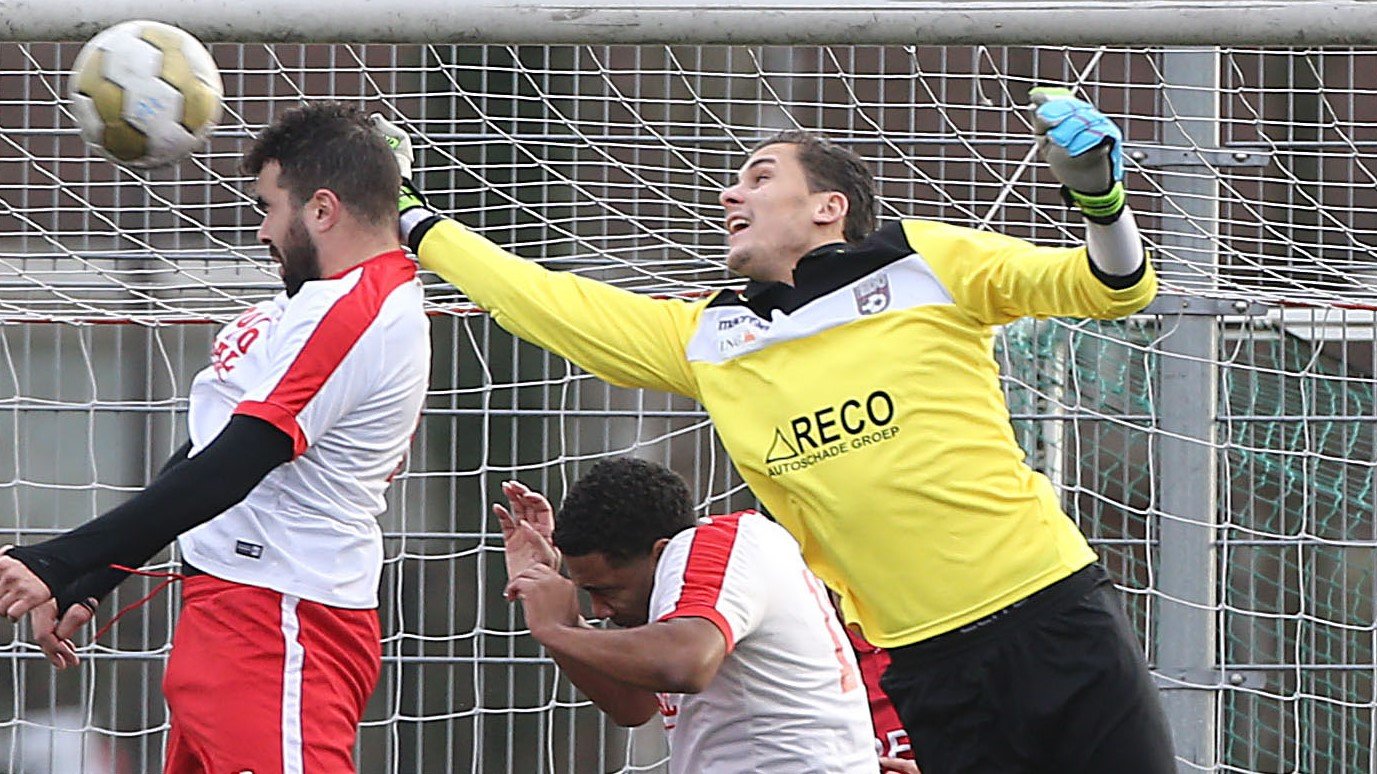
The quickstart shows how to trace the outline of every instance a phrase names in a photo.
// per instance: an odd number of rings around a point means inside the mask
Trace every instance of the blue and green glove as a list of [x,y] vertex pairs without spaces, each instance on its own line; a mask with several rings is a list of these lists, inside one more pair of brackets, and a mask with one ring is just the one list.
[[1126,196],[1123,185],[1122,135],[1118,127],[1090,103],[1076,98],[1066,88],[1041,87],[1030,90],[1032,119],[1039,153],[1063,187],[1062,194],[1068,204],[1076,206],[1092,222],[1107,224],[1116,221],[1126,205]]

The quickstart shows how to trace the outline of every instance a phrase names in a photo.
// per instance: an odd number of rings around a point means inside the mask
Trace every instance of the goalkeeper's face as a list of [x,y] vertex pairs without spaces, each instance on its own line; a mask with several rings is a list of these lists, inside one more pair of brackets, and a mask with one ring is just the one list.
[[624,628],[645,625],[648,619],[650,598],[653,587],[660,546],[654,553],[624,561],[610,561],[605,554],[598,552],[577,556],[566,556],[565,560],[571,579],[589,595],[592,617],[607,619]]
[[260,242],[268,246],[269,253],[279,266],[279,273],[289,296],[294,296],[307,281],[319,279],[322,275],[318,248],[303,219],[303,208],[293,202],[289,192],[279,185],[279,165],[275,162],[268,162],[259,175],[256,187],[258,205],[263,215],[263,221],[257,233]]
[[721,192],[719,199],[725,211],[725,226],[728,233],[728,267],[737,274],[759,281],[792,283],[793,270],[799,259],[814,248],[840,239],[841,223],[830,211],[837,193],[811,191],[806,171],[797,154],[798,146],[790,143],[777,143],[759,148],[740,169],[737,183]]

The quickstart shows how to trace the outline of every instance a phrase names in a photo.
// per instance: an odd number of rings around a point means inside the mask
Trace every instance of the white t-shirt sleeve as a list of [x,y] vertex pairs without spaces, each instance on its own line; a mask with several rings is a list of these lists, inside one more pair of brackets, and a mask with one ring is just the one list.
[[[345,292],[321,292],[294,300],[268,339],[264,355],[268,360],[261,381],[247,389],[233,413],[258,417],[280,429],[293,440],[293,457],[301,454],[371,394],[378,369],[369,367],[373,359],[357,349],[368,341],[365,336],[380,306],[376,299],[365,298],[367,288],[357,286]],[[314,289],[308,283],[302,294]]]
[[[742,530],[741,514],[717,517],[673,538],[663,552],[657,567],[651,614],[652,620],[663,621],[681,617],[700,617],[713,623],[724,635],[729,653],[739,641],[755,630],[763,616],[768,599],[765,565],[755,557],[756,551],[748,530]],[[764,518],[750,513],[746,518]]]

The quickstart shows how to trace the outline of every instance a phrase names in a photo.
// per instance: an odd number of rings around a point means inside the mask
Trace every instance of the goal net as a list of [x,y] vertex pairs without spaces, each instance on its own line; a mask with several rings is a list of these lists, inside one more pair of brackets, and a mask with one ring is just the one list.
[[[1025,321],[1006,327],[997,344],[1017,430],[1032,463],[1048,474],[1120,584],[1175,719],[1197,712],[1206,738],[1185,740],[1181,758],[1197,768],[1247,772],[1373,770],[1374,689],[1374,490],[1373,301],[1377,54],[1349,49],[1211,49],[1202,72],[1163,47],[449,45],[329,45],[218,43],[210,47],[226,81],[227,117],[205,152],[173,168],[138,175],[99,160],[83,147],[65,105],[65,77],[79,43],[0,43],[0,542],[34,542],[110,508],[142,485],[183,439],[188,380],[205,364],[215,325],[277,289],[237,161],[249,137],[277,112],[311,98],[347,99],[404,122],[418,136],[418,182],[436,205],[522,257],[647,293],[689,297],[727,284],[718,193],[754,141],[781,128],[819,129],[863,155],[879,173],[882,218],[927,217],[1062,245],[1082,235],[1034,153],[1024,106],[1032,85],[1066,84],[1113,116],[1128,137],[1128,189],[1166,286],[1152,312],[1123,322]],[[753,505],[697,406],[659,393],[615,389],[508,335],[450,286],[428,279],[435,375],[409,468],[390,491],[383,590],[384,669],[360,737],[362,772],[659,771],[665,750],[656,730],[616,730],[564,681],[502,597],[501,539],[487,509],[512,477],[557,497],[598,457],[631,454],[667,463],[690,480],[704,514]],[[175,612],[174,589],[120,620],[107,635],[83,648],[83,667],[56,675],[20,631],[0,626],[0,773],[157,771],[168,722],[159,687]],[[1174,398],[1176,366],[1200,367],[1218,389],[1210,406]],[[135,579],[102,608],[101,620],[151,589]],[[1182,573],[1175,542],[1183,530],[1202,559]],[[1172,344],[1205,321],[1203,356]],[[1208,462],[1184,477],[1174,449]],[[1202,508],[1178,505],[1197,491]]]

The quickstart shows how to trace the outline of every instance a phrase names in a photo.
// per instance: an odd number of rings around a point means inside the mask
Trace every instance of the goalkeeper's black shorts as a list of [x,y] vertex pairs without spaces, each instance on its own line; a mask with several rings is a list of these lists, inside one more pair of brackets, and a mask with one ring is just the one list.
[[1093,565],[963,629],[890,651],[892,661],[880,684],[893,701],[909,735],[916,759],[924,774],[952,774],[971,772],[1073,774],[1077,772],[1125,774],[1173,774],[1176,770],[1169,727],[1138,641],[1134,635],[1118,595],[1101,566]]

